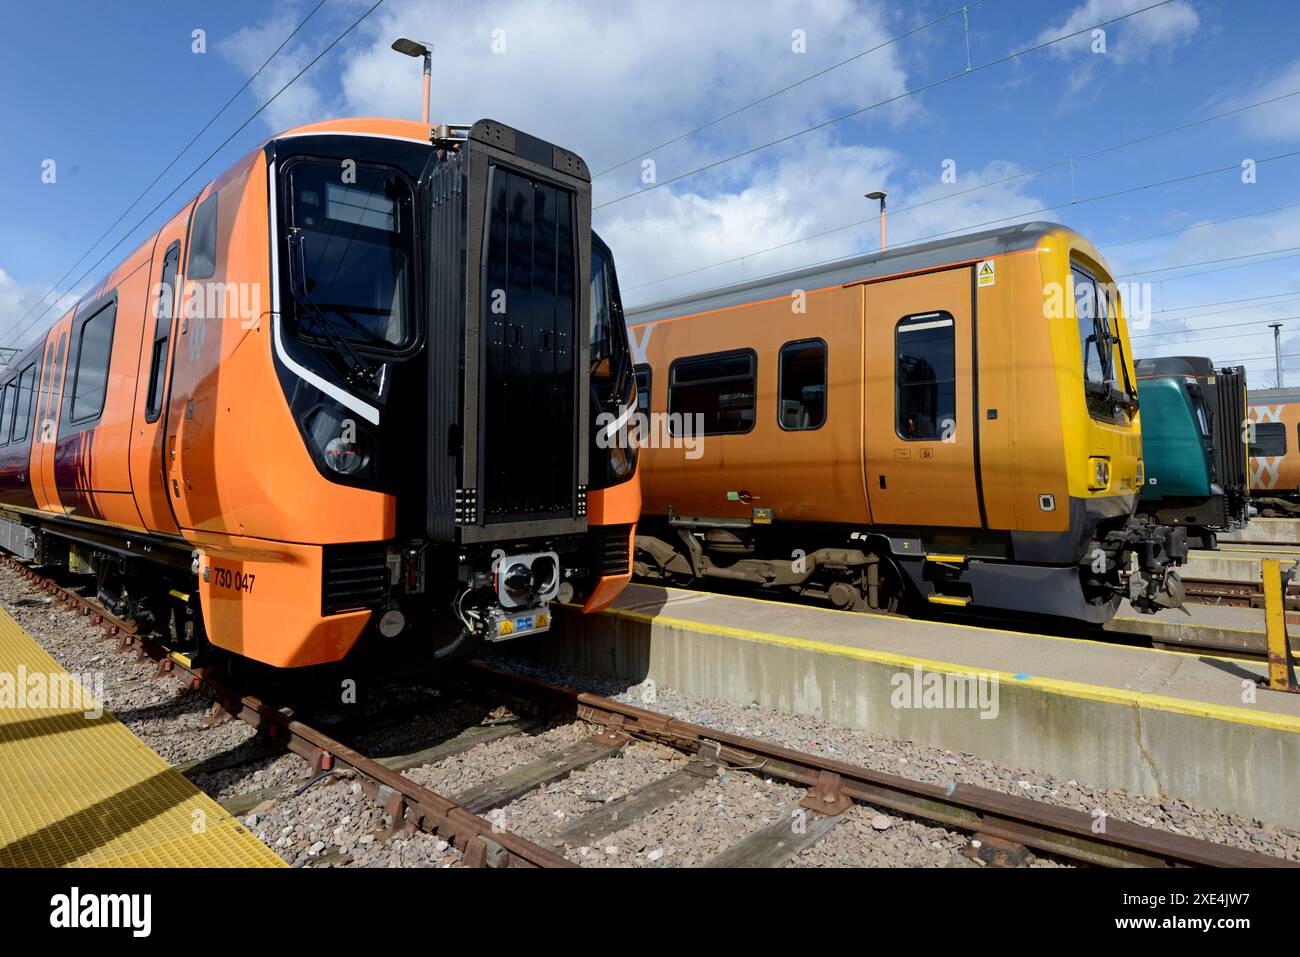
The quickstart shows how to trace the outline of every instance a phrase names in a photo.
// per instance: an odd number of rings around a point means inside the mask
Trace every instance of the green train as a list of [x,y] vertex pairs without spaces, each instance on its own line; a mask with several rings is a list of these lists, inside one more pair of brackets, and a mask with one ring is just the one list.
[[1202,357],[1163,357],[1136,361],[1145,476],[1138,509],[1160,524],[1185,526],[1191,546],[1205,548],[1217,547],[1217,533],[1243,527],[1249,519],[1250,505],[1248,453],[1245,441],[1246,403],[1246,374],[1243,366],[1215,369],[1212,360]]

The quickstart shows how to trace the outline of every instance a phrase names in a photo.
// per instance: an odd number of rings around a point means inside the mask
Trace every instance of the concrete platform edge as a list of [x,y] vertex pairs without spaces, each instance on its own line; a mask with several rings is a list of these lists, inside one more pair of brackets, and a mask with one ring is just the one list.
[[[615,609],[595,617],[563,613],[548,641],[533,646],[539,660],[589,673],[618,677],[635,684],[650,678],[660,687],[817,718],[839,725],[975,755],[1012,768],[1032,768],[1064,778],[1164,798],[1178,798],[1283,826],[1300,827],[1300,803],[1286,799],[1300,787],[1300,720],[1288,716],[1065,681],[978,671],[959,665]],[[978,708],[894,707],[895,691],[916,666],[924,672],[997,678],[997,716],[982,717]]]

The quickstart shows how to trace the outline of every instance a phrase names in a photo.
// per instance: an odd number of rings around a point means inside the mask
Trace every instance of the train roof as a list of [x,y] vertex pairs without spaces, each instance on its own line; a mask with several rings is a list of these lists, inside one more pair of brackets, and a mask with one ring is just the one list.
[[1215,373],[1215,368],[1212,360],[1205,357],[1176,356],[1137,359],[1134,364],[1138,376],[1155,376],[1176,375],[1200,377],[1207,377]]
[[1060,224],[1043,221],[1035,221],[921,243],[902,245],[893,249],[851,257],[712,289],[657,301],[626,309],[629,324],[639,325],[691,313],[706,312],[755,301],[788,296],[794,288],[814,289],[929,269],[957,262],[982,259],[1035,247],[1045,235],[1058,231],[1075,232]]
[[1252,403],[1273,403],[1300,402],[1300,388],[1283,388],[1261,389],[1248,389],[1248,401]]

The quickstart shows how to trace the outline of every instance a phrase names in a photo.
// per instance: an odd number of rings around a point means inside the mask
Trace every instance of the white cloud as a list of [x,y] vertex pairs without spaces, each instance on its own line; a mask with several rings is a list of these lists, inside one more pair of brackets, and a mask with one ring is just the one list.
[[[1105,56],[1118,64],[1143,60],[1157,50],[1174,47],[1188,40],[1201,24],[1198,14],[1185,0],[1178,0],[1136,15],[1105,28]],[[1087,0],[1072,10],[1063,22],[1044,29],[1037,38],[1038,43],[1089,28],[1140,8],[1141,4],[1131,0]],[[1089,32],[1074,39],[1055,44],[1051,49],[1057,56],[1102,56],[1093,52],[1093,40]]]
[[[1256,388],[1273,385],[1272,363],[1254,357],[1273,355],[1271,322],[1285,320],[1286,329],[1300,329],[1300,257],[1214,262],[1208,261],[1300,246],[1300,220],[1291,209],[1274,213],[1189,229],[1170,239],[1105,250],[1116,274],[1169,265],[1204,263],[1187,269],[1138,274],[1121,281],[1151,283],[1147,296],[1155,309],[1149,328],[1134,328],[1134,354],[1140,356],[1206,354],[1220,365],[1247,359],[1250,381]],[[1300,352],[1300,338],[1283,330],[1283,355]]]
[[[640,152],[874,46],[916,24],[870,0],[759,0],[746,4],[648,0],[609,7],[572,0],[497,0],[461,7],[418,0],[391,0],[360,28],[346,49],[296,83],[299,99],[267,109],[267,124],[275,129],[328,115],[417,116],[420,102],[420,64],[389,49],[392,39],[404,35],[434,44],[431,112],[435,121],[466,122],[489,116],[574,150],[597,172],[631,157],[635,160],[595,180],[595,204],[642,190]],[[863,192],[881,186],[891,163],[885,150],[841,147],[836,130],[804,136],[597,211],[594,224],[615,249],[625,285],[840,224],[845,209],[867,212]],[[908,87],[900,45],[890,45],[671,146],[651,152],[659,182],[835,116],[898,95]],[[246,70],[255,69],[302,15],[279,15],[231,40]],[[845,127],[887,127],[920,110],[910,98],[864,115]],[[843,244],[843,236],[794,249],[795,262]],[[264,89],[275,89],[306,57],[295,48],[280,70]],[[340,92],[328,97],[310,83],[340,75]],[[806,53],[793,52],[795,30],[805,37]],[[316,36],[308,47],[316,50],[326,41]]]
[[[1266,141],[1294,142],[1300,139],[1300,96],[1293,96],[1240,114],[1240,122],[1247,133]],[[1274,71],[1270,79],[1248,94],[1235,98],[1226,104],[1227,109],[1264,101],[1300,91],[1300,58],[1278,71]]]
[[[902,158],[892,151],[856,146],[833,146],[813,142],[807,151],[757,175],[750,186],[739,193],[712,197],[695,194],[647,197],[644,208],[610,220],[602,232],[620,261],[620,277],[628,304],[645,302],[877,249],[876,204],[863,198],[864,192],[883,187],[889,194],[888,241],[891,248],[943,234],[947,235],[1037,218],[1032,212],[1049,204],[1028,192],[1030,177],[1000,182],[1020,172],[1013,164],[998,162],[961,174],[953,185],[929,180],[923,186],[901,177]],[[636,289],[630,287],[680,273],[688,275]],[[792,242],[810,234],[818,237],[807,242]],[[698,267],[716,263],[718,267],[694,272]],[[775,246],[780,247],[757,255],[746,255]],[[964,192],[988,182],[996,185]],[[744,263],[729,261],[744,255]]]
[[20,283],[0,266],[0,342],[10,344],[15,332],[22,329],[15,344],[25,346],[47,330],[49,326],[77,301],[79,293],[68,293],[59,297],[41,298],[51,289],[48,282]]

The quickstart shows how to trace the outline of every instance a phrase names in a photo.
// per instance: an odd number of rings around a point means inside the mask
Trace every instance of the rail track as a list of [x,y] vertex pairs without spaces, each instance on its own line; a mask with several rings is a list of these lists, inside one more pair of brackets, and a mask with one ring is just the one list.
[[[7,556],[1,562],[76,612],[91,617],[122,650],[157,661],[159,673],[178,670],[188,675],[191,690],[208,692],[216,712],[245,722],[258,731],[263,747],[254,752],[285,748],[307,761],[307,781],[344,771],[359,781],[366,796],[382,805],[389,824],[381,837],[417,830],[433,833],[461,849],[466,866],[574,867],[575,863],[553,849],[606,836],[702,787],[723,772],[757,774],[803,789],[804,799],[793,814],[752,832],[708,862],[711,866],[778,866],[791,860],[830,832],[856,803],[890,811],[975,836],[964,853],[994,867],[1021,864],[1031,852],[1079,864],[1130,867],[1200,866],[1217,867],[1300,866],[1277,857],[1116,820],[1107,820],[1100,832],[1091,814],[967,784],[933,785],[685,722],[594,694],[572,690],[475,662],[464,667],[465,678],[485,692],[524,703],[523,711],[580,723],[591,731],[579,740],[449,798],[417,783],[402,770],[468,750],[479,743],[529,731],[537,722],[519,721],[500,727],[482,726],[398,760],[373,758],[268,702],[215,678],[209,670],[189,667],[156,640],[74,590]],[[632,741],[650,742],[688,757],[684,767],[568,821],[539,840],[528,839],[483,816],[619,752]]]

